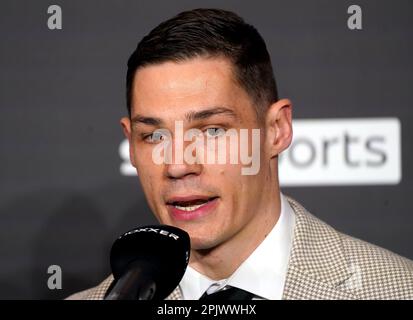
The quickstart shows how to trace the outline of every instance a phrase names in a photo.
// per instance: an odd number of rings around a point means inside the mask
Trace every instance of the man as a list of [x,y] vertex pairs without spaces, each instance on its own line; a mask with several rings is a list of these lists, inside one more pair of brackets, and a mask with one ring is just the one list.
[[[270,59],[264,41],[254,27],[247,24],[234,13],[212,9],[199,9],[185,12],[161,24],[144,37],[128,61],[127,84],[127,103],[129,116],[121,119],[122,128],[129,141],[131,162],[136,169],[148,204],[160,223],[176,226],[188,232],[191,239],[191,254],[189,266],[181,282],[168,299],[196,299],[235,288],[249,299],[413,299],[413,262],[395,254],[338,232],[309,213],[297,202],[281,194],[278,179],[278,155],[289,146],[292,138],[291,102],[287,99],[279,99]],[[98,286],[70,297],[74,299],[103,299],[114,278],[110,277]],[[237,137],[243,129],[250,137],[233,148],[230,144],[220,148],[212,141],[230,140],[230,131]],[[177,128],[187,132],[192,130],[200,143],[185,153],[192,141],[178,136]],[[237,161],[243,156],[241,147],[247,147],[248,156],[252,151],[251,166],[259,169],[245,172],[245,161]],[[215,154],[228,150],[222,161],[205,161],[207,152]]]

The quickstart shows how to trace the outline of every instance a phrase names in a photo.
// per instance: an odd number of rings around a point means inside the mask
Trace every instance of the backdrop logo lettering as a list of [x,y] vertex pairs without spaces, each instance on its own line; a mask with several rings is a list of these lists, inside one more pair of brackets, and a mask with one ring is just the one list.
[[[398,118],[350,118],[346,119],[298,119],[293,122],[293,140],[291,146],[279,156],[279,170],[281,186],[311,186],[334,185],[377,185],[398,184],[401,179],[401,125]],[[136,175],[136,171],[129,161],[128,141],[126,139],[120,143],[119,151],[122,162],[120,166],[120,174],[127,176]]]

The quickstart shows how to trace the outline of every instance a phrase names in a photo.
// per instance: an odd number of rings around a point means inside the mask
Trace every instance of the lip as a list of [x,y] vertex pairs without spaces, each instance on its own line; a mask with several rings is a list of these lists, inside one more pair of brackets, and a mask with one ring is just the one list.
[[172,205],[171,202],[184,201],[191,201],[199,199],[207,199],[212,198],[207,196],[186,196],[182,197],[174,197],[170,199],[166,205],[169,213],[175,220],[188,221],[198,219],[206,216],[212,213],[217,207],[219,198],[218,197],[204,204],[200,207],[192,211],[187,211],[181,210]]
[[211,196],[199,195],[190,195],[186,196],[174,196],[170,198],[165,202],[168,204],[169,204],[173,202],[181,202],[197,200],[206,200],[210,198],[211,198]]

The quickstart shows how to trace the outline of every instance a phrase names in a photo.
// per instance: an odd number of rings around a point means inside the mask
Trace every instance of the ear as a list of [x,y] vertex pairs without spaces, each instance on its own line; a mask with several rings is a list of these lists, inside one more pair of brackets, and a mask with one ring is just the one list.
[[134,156],[132,138],[132,131],[130,119],[127,117],[123,117],[120,121],[121,127],[122,125],[123,132],[126,138],[128,139],[129,143],[129,155],[131,164],[136,168],[136,166]]
[[268,153],[272,158],[278,155],[283,151],[288,148],[291,142],[292,138],[292,102],[288,99],[281,99],[270,106],[267,112],[265,121],[266,131],[266,146]]

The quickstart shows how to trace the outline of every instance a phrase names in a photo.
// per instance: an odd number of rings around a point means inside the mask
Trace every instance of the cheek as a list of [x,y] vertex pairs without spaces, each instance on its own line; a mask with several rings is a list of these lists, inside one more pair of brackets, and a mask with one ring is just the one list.
[[241,168],[244,166],[240,164],[236,164],[226,163],[228,164],[216,165],[212,166],[211,170],[216,178],[221,180],[225,182],[223,183],[229,184],[234,186],[237,182],[238,183],[243,180],[243,176],[241,173]]
[[213,174],[212,179],[215,185],[220,188],[225,201],[225,206],[231,206],[226,209],[233,211],[243,210],[242,208],[250,210],[251,202],[254,202],[258,197],[262,188],[262,184],[256,176],[242,175],[241,172],[242,165],[228,164],[226,165],[220,165],[214,166],[210,169]]
[[241,166],[234,164],[227,164],[223,165],[210,165],[206,167],[207,176],[209,181],[216,187],[220,189],[221,194],[223,198],[226,209],[232,210],[241,203],[242,203],[242,199],[246,197],[248,192],[247,188],[248,180],[245,176],[241,175]]
[[154,197],[154,192],[159,189],[159,185],[161,181],[162,171],[163,173],[162,165],[156,165],[152,160],[152,153],[142,149],[135,153],[136,167],[139,179],[141,183],[143,189],[146,194],[147,198],[150,199]]
[[150,148],[146,146],[139,146],[134,148],[134,157],[136,166],[139,171],[140,169],[140,174],[148,173],[153,171],[154,173],[160,166],[155,163],[152,158],[152,148]]

